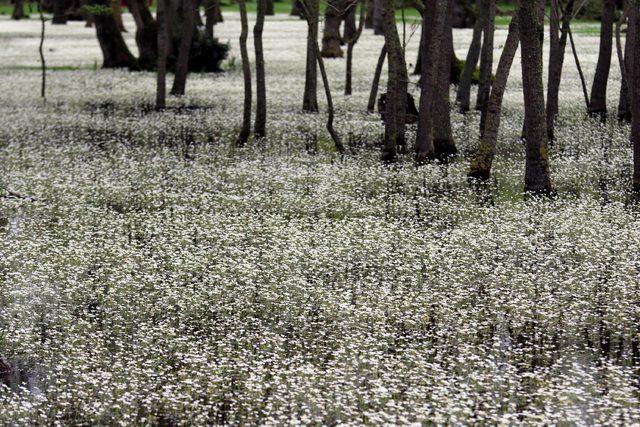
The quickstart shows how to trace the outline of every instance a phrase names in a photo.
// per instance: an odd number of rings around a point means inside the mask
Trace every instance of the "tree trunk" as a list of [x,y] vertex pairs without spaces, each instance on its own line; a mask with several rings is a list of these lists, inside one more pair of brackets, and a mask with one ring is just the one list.
[[111,10],[119,30],[119,31],[123,32],[127,32],[126,28],[125,28],[123,23],[122,16],[121,5],[120,0],[111,0]]
[[156,98],[156,109],[159,110],[164,109],[166,105],[166,61],[168,40],[167,39],[167,20],[166,18],[167,0],[158,0],[157,9],[157,21],[158,27],[157,36],[158,56]]
[[254,38],[256,69],[256,85],[257,100],[256,113],[254,127],[254,134],[257,139],[266,137],[266,93],[265,68],[262,36],[264,24],[266,4],[266,0],[257,0],[257,13],[256,22],[254,28]]
[[136,35],[135,37],[139,52],[138,62],[141,68],[147,70],[153,70],[156,66],[158,51],[157,43],[158,39],[158,26],[149,9],[148,4],[145,0],[126,0],[126,4],[133,17],[136,24]]
[[251,122],[252,95],[251,74],[247,44],[248,32],[248,21],[245,0],[238,0],[241,18],[241,32],[239,40],[241,54],[244,83],[244,95],[243,116],[242,127],[236,142],[236,146],[244,146],[249,138]]
[[302,17],[300,5],[299,7],[299,0],[292,0],[292,6],[290,14],[292,16],[297,16]]
[[486,118],[487,106],[491,85],[493,62],[494,34],[495,28],[495,18],[496,0],[482,0],[484,13],[483,20],[483,32],[484,34],[480,65],[480,81],[477,94],[476,109],[481,112],[480,130],[481,134],[484,130],[484,126]]
[[318,0],[306,0],[306,10],[311,14],[310,21],[315,23],[312,25],[308,25],[306,62],[305,79],[305,85],[303,99],[303,111],[314,112],[318,112],[317,89],[317,68],[316,49],[318,34],[319,2]]
[[24,13],[24,1],[22,0],[15,0],[14,3],[14,9],[13,7],[11,18],[15,20],[19,20],[24,18],[25,14]]
[[560,21],[558,0],[551,0],[550,25],[550,48],[548,72],[547,99],[547,117],[546,121],[547,131],[547,135],[549,142],[553,142],[555,135],[555,121],[559,111],[559,91],[561,80],[571,15],[573,14],[573,0],[569,0],[566,5],[562,21],[562,28],[560,28]]
[[526,162],[525,167],[525,192],[537,194],[550,194],[552,190],[549,168],[549,158],[546,135],[543,75],[542,44],[539,36],[543,34],[544,28],[539,16],[539,9],[544,0],[519,0],[519,9],[518,13],[520,28],[522,48],[522,72],[525,113]]
[[372,113],[374,112],[378,89],[383,66],[387,55],[386,43],[382,48],[379,56],[371,86],[370,95],[367,107],[367,112]]
[[266,15],[271,16],[275,15],[275,9],[274,0],[266,0],[265,16]]
[[421,89],[418,127],[416,141],[416,164],[420,165],[434,157],[433,124],[432,109],[439,68],[440,51],[439,50],[442,45],[445,22],[447,18],[447,0],[427,0],[422,24],[425,29],[422,42],[423,50]]
[[344,17],[343,44],[348,44],[349,40],[353,39],[357,30],[356,19],[356,15],[358,0],[347,0],[347,9],[345,10]]
[[624,52],[622,51],[621,28],[628,16],[629,1],[624,1],[624,11],[619,21],[616,26],[616,45],[621,72],[621,85],[618,108],[618,120],[621,122],[631,123],[631,110],[629,84],[629,71],[627,65],[627,60],[630,56],[632,43],[625,42]]
[[453,138],[451,126],[450,107],[450,93],[451,57],[454,51],[453,44],[453,37],[451,24],[452,6],[453,0],[449,0],[448,4],[447,17],[443,31],[443,42],[439,59],[438,77],[434,95],[433,115],[437,118],[433,123],[434,152],[436,157],[442,160],[445,160],[455,155],[457,151]]
[[197,27],[203,27],[204,23],[201,16],[200,9],[202,5],[203,0],[195,0],[194,3],[195,18],[195,22]]
[[511,68],[517,51],[520,39],[519,28],[519,20],[516,14],[511,21],[507,38],[498,65],[488,104],[486,124],[482,139],[475,155],[471,162],[470,169],[468,176],[487,181],[490,177],[492,165],[495,154],[501,118],[502,102]]
[[178,57],[175,69],[175,73],[173,85],[171,90],[171,94],[180,96],[185,94],[186,81],[187,77],[189,59],[195,27],[195,9],[192,0],[182,0],[183,19],[184,27],[183,25]]
[[373,29],[374,25],[373,26],[375,4],[375,0],[371,0],[367,2],[366,16],[365,19],[365,29]]
[[606,99],[608,79],[610,70],[613,44],[613,25],[615,14],[615,0],[604,0],[603,4],[601,26],[599,55],[592,87],[589,107],[587,112],[592,116],[599,116],[602,120],[606,119],[607,107]]
[[416,59],[416,64],[415,62],[414,68],[413,75],[420,75],[422,70],[422,56],[424,49],[423,45],[422,45],[424,38],[424,33],[425,29],[423,25],[421,24],[420,42],[418,52]]
[[[360,5],[360,13],[358,26],[355,32],[350,39],[347,40],[348,47],[347,50],[347,54],[345,91],[345,95],[352,95],[352,71],[353,51],[355,46],[359,39],[361,34],[364,27],[366,6],[367,4],[367,0],[361,0]],[[355,12],[355,6],[354,9]]]
[[633,182],[632,186],[633,190],[636,194],[640,194],[640,2],[635,0],[630,2],[629,7],[629,21],[627,37],[627,43],[631,43],[630,54],[628,58],[629,89],[631,93],[632,121],[630,138],[633,148],[633,157],[634,161],[633,172]]
[[213,27],[218,23],[223,22],[223,18],[220,5],[220,0],[205,0],[205,33],[209,38],[213,38],[214,34],[214,30]]
[[407,90],[407,83],[408,79],[401,42],[398,33],[395,18],[395,0],[386,0],[384,4],[383,15],[385,42],[387,48],[388,66],[387,99],[384,113],[385,131],[385,141],[382,154],[382,160],[386,162],[393,162],[396,158],[397,145],[405,145],[405,121]]
[[[111,13],[92,13],[92,15],[95,25],[98,40],[103,54],[103,68],[119,68],[140,69],[137,61],[128,48],[125,42],[115,19]],[[106,8],[110,8],[110,4],[109,0],[94,0],[89,4],[92,6],[101,6]]]
[[[474,26],[472,40],[469,48],[464,67],[457,90],[456,102],[459,106],[460,112],[464,113],[470,111],[470,96],[473,72],[477,65],[480,55],[482,42],[483,20],[477,19]],[[476,0],[476,10],[481,11],[482,0]]]
[[341,14],[342,8],[342,0],[329,0],[325,12],[325,23],[322,41],[322,49],[321,53],[323,57],[330,58],[342,57],[343,53],[341,46],[340,26],[342,18]]
[[385,0],[373,0],[372,3],[374,3],[373,18],[373,26],[375,35],[384,35],[383,9]]
[[65,25],[67,22],[67,11],[68,5],[66,0],[53,0],[53,12],[52,25]]

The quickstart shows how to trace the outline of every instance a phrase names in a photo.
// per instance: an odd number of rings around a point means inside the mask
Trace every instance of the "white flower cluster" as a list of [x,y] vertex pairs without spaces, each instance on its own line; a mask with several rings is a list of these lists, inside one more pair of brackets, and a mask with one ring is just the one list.
[[[519,140],[522,124],[521,79],[516,65],[506,100],[493,182],[488,191],[480,193],[467,185],[468,158],[416,168],[408,160],[391,167],[382,166],[374,146],[382,131],[378,118],[362,112],[381,39],[366,33],[356,48],[353,97],[345,100],[340,94],[344,62],[327,60],[338,108],[338,129],[353,146],[344,161],[337,157],[323,128],[323,115],[300,114],[304,60],[304,24],[294,19],[269,21],[265,33],[269,106],[268,139],[239,150],[232,147],[240,120],[242,77],[239,73],[189,76],[187,99],[171,100],[168,112],[152,112],[154,74],[118,71],[62,70],[49,72],[49,100],[45,107],[38,98],[39,71],[27,68],[38,52],[23,53],[36,44],[37,22],[10,23],[3,18],[0,27],[10,49],[0,52],[0,120],[0,274],[0,425],[406,424],[640,424],[640,221],[635,207],[627,205],[631,156],[625,126],[597,124],[582,117],[580,86],[568,62],[551,168],[557,200],[522,200],[524,150]],[[57,60],[89,61],[69,39],[78,38],[80,46],[95,43],[93,30],[73,22],[51,31]],[[464,155],[477,146],[478,116],[453,114],[455,139]],[[598,39],[577,35],[588,73],[593,71]],[[222,39],[238,37],[238,17],[230,15],[215,30]],[[470,32],[456,30],[456,44],[462,57]],[[317,154],[307,152],[308,141],[317,139]],[[611,84],[612,106],[620,83]],[[10,59],[15,50],[29,59]]]

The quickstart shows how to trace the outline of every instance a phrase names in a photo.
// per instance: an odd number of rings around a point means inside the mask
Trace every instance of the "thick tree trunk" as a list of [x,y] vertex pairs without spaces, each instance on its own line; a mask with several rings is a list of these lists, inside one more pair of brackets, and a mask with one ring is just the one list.
[[373,0],[372,3],[374,4],[373,17],[373,26],[375,35],[384,35],[384,27],[383,12],[384,4],[385,0]]
[[[103,68],[119,68],[140,69],[136,59],[131,53],[124,40],[114,17],[111,13],[93,13],[92,15],[95,25],[97,36],[103,55]],[[102,6],[106,8],[110,8],[110,2],[107,0],[95,0],[91,2],[91,6]]]
[[244,83],[244,93],[243,116],[242,127],[236,142],[236,146],[245,146],[250,134],[251,120],[252,95],[251,74],[247,44],[248,32],[248,21],[245,0],[238,0],[241,18],[241,32],[239,40],[241,54]]
[[435,156],[441,160],[445,160],[457,153],[457,149],[453,137],[451,125],[450,108],[450,93],[451,57],[454,53],[453,42],[453,37],[451,24],[452,4],[453,0],[449,0],[448,5],[447,18],[445,22],[441,52],[439,60],[438,77],[434,97],[433,114],[437,119],[433,121],[433,132]]
[[525,192],[540,194],[550,194],[552,190],[550,175],[545,120],[546,119],[544,98],[542,46],[540,36],[544,30],[539,11],[543,0],[519,0],[519,9],[518,14],[520,27],[522,50],[522,71],[525,113],[526,162],[525,167]]
[[343,44],[348,44],[349,40],[353,39],[357,30],[356,19],[356,13],[358,1],[356,0],[347,0],[347,7],[344,14],[344,22],[343,39],[342,37]]
[[603,4],[601,26],[599,55],[592,87],[589,107],[587,112],[592,116],[598,116],[603,119],[606,119],[607,107],[606,99],[608,80],[610,70],[613,44],[613,25],[615,14],[615,0],[604,0]]
[[53,12],[52,25],[65,25],[67,22],[67,16],[68,2],[65,0],[53,0]]
[[123,22],[122,17],[121,5],[120,0],[111,0],[111,10],[117,25],[118,29],[122,32],[127,32],[125,27],[124,26]]
[[493,62],[494,34],[495,30],[495,20],[496,0],[482,0],[484,13],[483,20],[483,42],[480,65],[480,81],[477,94],[476,109],[481,112],[480,130],[481,134],[484,130],[484,126],[486,118],[487,106],[491,85]]
[[384,44],[379,55],[370,92],[369,100],[367,106],[367,112],[372,113],[374,112],[378,89],[381,75],[387,53],[386,44]]
[[[473,72],[477,65],[480,55],[482,42],[483,20],[477,19],[474,26],[472,40],[469,48],[464,67],[457,90],[456,103],[458,104],[460,112],[464,113],[470,111],[470,96]],[[476,10],[481,11],[482,0],[476,0]]]
[[375,4],[375,0],[369,0],[367,4],[365,22],[365,29],[373,29],[373,24]]
[[138,62],[141,68],[147,70],[151,70],[156,67],[157,57],[158,26],[149,9],[148,4],[145,0],[126,0],[126,4],[133,17],[136,24],[136,35],[135,37],[139,52]]
[[[352,95],[352,71],[353,51],[355,46],[359,39],[361,34],[364,27],[365,15],[367,0],[360,0],[360,13],[358,26],[355,31],[351,38],[347,40],[348,47],[347,48],[347,54],[345,84],[345,95]],[[355,6],[354,9],[355,12]]]
[[498,65],[488,104],[485,129],[478,149],[470,165],[469,177],[487,181],[490,177],[492,165],[495,154],[501,118],[502,102],[511,68],[517,51],[520,39],[519,28],[519,20],[516,15],[511,21],[507,38]]
[[551,0],[550,25],[550,48],[548,72],[547,99],[547,116],[546,123],[548,141],[553,142],[555,135],[555,121],[559,111],[559,91],[561,80],[571,15],[573,14],[573,0],[569,0],[565,7],[565,13],[562,20],[562,28],[560,28],[560,21],[558,0]]
[[164,109],[166,105],[166,62],[168,41],[167,32],[167,21],[166,17],[167,3],[170,0],[158,0],[157,9],[157,21],[158,27],[157,36],[158,56],[156,96],[156,110]]
[[275,9],[274,0],[266,0],[266,2],[265,15],[270,16],[276,15],[275,14]]
[[405,145],[405,124],[407,84],[408,79],[401,42],[398,33],[395,18],[395,0],[385,0],[383,12],[385,38],[385,43],[387,48],[388,64],[387,99],[384,113],[385,131],[385,140],[381,159],[386,162],[392,162],[396,160],[397,145]]
[[423,52],[421,90],[418,127],[416,141],[416,164],[420,165],[433,158],[435,154],[433,136],[433,113],[432,109],[439,68],[440,48],[442,44],[445,22],[447,18],[447,0],[427,0],[422,24],[425,29],[422,42]]
[[19,20],[24,18],[25,17],[24,10],[24,1],[22,0],[15,0],[14,3],[14,9],[13,7],[11,18],[15,20]]
[[266,92],[265,69],[262,35],[264,26],[266,4],[266,0],[257,0],[257,13],[256,22],[254,28],[254,38],[256,69],[256,86],[257,100],[256,113],[254,127],[254,134],[257,139],[266,137]]
[[319,4],[318,0],[306,0],[306,10],[312,15],[308,18],[314,24],[306,26],[308,30],[307,39],[306,68],[305,73],[305,85],[303,99],[303,111],[314,112],[318,112],[317,89],[317,68],[316,49],[318,34]]
[[630,139],[633,147],[633,182],[632,186],[633,190],[636,194],[640,194],[640,1],[634,0],[630,2],[628,11],[629,19],[627,38],[627,43],[631,43],[630,53],[628,60],[629,87],[631,94],[632,122]]
[[195,29],[195,10],[192,0],[182,0],[183,20],[184,25],[182,31],[178,57],[175,69],[174,81],[171,91],[171,95],[184,95],[185,91],[188,69],[189,58]]
[[343,0],[329,0],[325,12],[325,23],[322,41],[322,49],[321,53],[323,57],[332,58],[342,57],[343,53],[341,46],[340,26],[342,19],[342,6]]

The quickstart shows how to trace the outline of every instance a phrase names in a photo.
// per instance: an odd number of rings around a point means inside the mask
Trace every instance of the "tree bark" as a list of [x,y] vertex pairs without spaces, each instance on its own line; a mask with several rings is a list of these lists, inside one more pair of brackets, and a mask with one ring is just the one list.
[[[470,110],[470,96],[473,72],[479,60],[482,42],[483,20],[477,19],[474,26],[472,40],[469,48],[464,67],[457,90],[456,103],[458,104],[460,112],[465,113]],[[482,0],[476,0],[476,10],[481,11]]]
[[379,56],[374,75],[370,92],[369,100],[367,106],[367,112],[372,113],[374,112],[378,89],[381,75],[387,53],[386,43],[382,48]]
[[110,11],[110,0],[93,0],[89,5],[101,7],[102,10],[92,13],[98,39],[103,55],[103,68],[119,68],[140,69],[136,59],[131,53],[126,44],[123,38],[120,30],[114,17]]
[[522,50],[522,71],[525,112],[525,127],[526,153],[525,176],[525,192],[537,194],[550,194],[552,190],[549,168],[549,157],[547,145],[543,77],[543,67],[541,35],[544,31],[543,23],[540,19],[539,12],[543,0],[519,0],[519,9],[518,14],[520,27]]
[[374,10],[375,8],[375,0],[369,0],[367,4],[366,14],[365,21],[365,29],[373,29]]
[[317,69],[316,48],[318,36],[319,0],[306,0],[306,10],[312,15],[307,18],[311,24],[306,25],[308,30],[307,39],[306,67],[305,74],[305,85],[303,99],[303,111],[314,112],[318,112],[317,89]]
[[292,16],[297,16],[302,17],[300,5],[299,7],[299,0],[292,0],[292,6],[290,14]]
[[329,0],[325,12],[325,21],[322,42],[322,49],[321,53],[323,57],[332,58],[342,57],[343,53],[341,46],[340,26],[342,19],[342,6],[343,0]]
[[372,3],[374,4],[373,15],[373,26],[375,35],[384,35],[383,9],[385,0],[373,0]]
[[166,105],[166,73],[167,41],[167,35],[166,2],[170,0],[158,0],[157,9],[157,21],[158,27],[157,36],[158,56],[156,96],[156,109],[159,110],[164,109]]
[[629,87],[631,94],[632,122],[630,139],[633,147],[633,179],[632,188],[636,195],[640,194],[640,1],[634,0],[629,3],[629,21],[627,37],[627,43],[631,43],[630,53],[628,60]]
[[275,14],[275,9],[274,0],[266,0],[266,2],[265,15],[270,16],[276,15]]
[[416,64],[415,62],[414,68],[413,75],[420,75],[422,70],[422,56],[424,49],[422,43],[424,39],[424,32],[425,30],[423,25],[421,23],[420,42],[416,59]]
[[157,43],[158,39],[158,26],[149,9],[148,4],[145,0],[126,0],[126,4],[134,19],[136,26],[136,33],[135,37],[139,52],[138,62],[141,68],[147,70],[151,70],[156,67],[158,51]]
[[[353,52],[354,48],[360,37],[364,26],[367,0],[360,0],[360,13],[358,26],[355,32],[350,39],[347,40],[347,54],[345,84],[345,95],[352,95],[352,70]],[[354,11],[355,13],[355,6]]]
[[120,0],[111,0],[111,10],[119,30],[122,32],[127,32],[126,28],[124,26],[122,18],[122,14]]
[[239,40],[241,54],[244,83],[244,93],[243,116],[242,127],[236,142],[236,146],[245,146],[250,134],[251,120],[252,97],[251,74],[247,44],[248,32],[248,21],[245,0],[238,0],[241,18],[241,32]]
[[626,58],[629,58],[631,54],[630,48],[632,43],[625,42],[624,52],[623,52],[621,36],[621,28],[628,16],[628,9],[629,1],[624,2],[624,3],[624,10],[622,15],[616,25],[616,47],[621,73],[621,85],[618,108],[618,120],[621,122],[631,123],[631,114],[629,82],[629,71],[627,65]]
[[440,53],[439,49],[442,44],[445,22],[447,15],[447,0],[426,0],[426,10],[422,17],[424,30],[422,43],[423,51],[421,89],[418,127],[416,141],[416,164],[420,165],[433,158],[435,154],[433,136],[433,113],[432,109],[438,73]]
[[266,137],[266,91],[265,70],[264,55],[262,37],[264,24],[266,4],[266,0],[257,0],[257,14],[256,21],[253,32],[254,38],[256,69],[256,86],[257,100],[256,113],[254,127],[254,134],[257,139]]
[[209,38],[213,38],[214,34],[214,26],[218,23],[223,22],[223,19],[220,6],[220,0],[205,0],[205,33]]
[[560,28],[560,11],[558,0],[551,0],[550,23],[550,48],[548,72],[547,99],[547,116],[546,123],[548,141],[553,142],[555,135],[555,121],[559,111],[559,91],[561,80],[569,28],[573,7],[574,0],[568,0],[562,19],[562,28]]
[[183,19],[184,27],[183,25],[178,57],[175,69],[174,82],[171,90],[171,94],[180,96],[185,94],[185,90],[188,70],[188,66],[194,31],[195,31],[195,9],[192,0],[182,0]]
[[347,4],[347,7],[344,13],[344,23],[343,36],[342,38],[343,44],[348,44],[349,40],[353,39],[357,30],[356,15],[358,0],[346,0]]
[[515,15],[509,26],[509,32],[498,65],[488,104],[485,129],[478,149],[470,165],[469,177],[487,181],[490,177],[492,165],[495,154],[501,118],[502,103],[511,68],[517,51],[520,39],[519,28],[519,19]]
[[22,0],[15,0],[14,3],[14,9],[13,7],[11,18],[15,20],[19,20],[24,18],[25,17],[24,10],[24,1]]
[[613,25],[615,14],[615,0],[604,0],[603,4],[601,26],[599,55],[592,87],[588,112],[592,116],[597,116],[606,120],[607,106],[606,98],[608,79],[610,70],[613,44]]
[[494,34],[495,30],[495,18],[496,0],[482,0],[484,13],[483,20],[483,32],[484,34],[480,65],[480,81],[477,94],[476,109],[481,112],[480,130],[481,134],[484,130],[484,125],[486,120],[487,106],[491,85],[493,62]]
[[401,43],[398,33],[395,18],[395,0],[386,0],[384,4],[383,15],[385,38],[385,44],[387,48],[388,64],[387,99],[384,113],[385,119],[385,140],[381,158],[385,162],[392,162],[396,160],[397,145],[405,145],[405,120],[408,76]]
[[453,0],[449,0],[448,4],[447,17],[443,31],[443,42],[439,59],[438,77],[434,97],[433,114],[438,119],[433,121],[434,152],[436,157],[442,160],[445,160],[455,155],[457,150],[452,133],[450,111],[450,93],[451,57],[454,51],[453,44],[453,38],[451,22],[452,8]]

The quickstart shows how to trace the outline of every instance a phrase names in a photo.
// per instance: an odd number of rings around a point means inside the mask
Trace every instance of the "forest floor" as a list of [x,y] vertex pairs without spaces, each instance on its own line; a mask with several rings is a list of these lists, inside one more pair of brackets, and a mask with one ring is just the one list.
[[[237,50],[239,16],[229,13],[215,34],[232,45],[226,73],[190,75],[183,99],[170,98],[168,111],[153,112],[155,74],[97,69],[101,56],[94,31],[77,22],[47,28],[45,51],[48,66],[46,106],[39,97],[38,20],[16,22],[0,17],[0,380],[0,424],[353,424],[459,423],[604,424],[639,423],[640,214],[626,203],[632,165],[628,129],[613,120],[604,125],[585,118],[581,87],[570,54],[566,59],[556,144],[551,148],[551,173],[558,195],[554,200],[522,200],[524,152],[520,137],[523,119],[522,83],[518,56],[508,87],[491,188],[479,195],[465,178],[478,138],[478,114],[453,114],[454,133],[461,155],[454,162],[415,168],[408,154],[392,167],[382,166],[377,145],[383,130],[378,116],[364,112],[372,75],[383,40],[366,31],[355,49],[354,96],[343,97],[345,60],[326,61],[337,110],[337,129],[350,146],[344,160],[335,153],[324,129],[325,102],[319,114],[301,114],[306,30],[302,21],[281,15],[267,19],[265,31],[269,137],[239,150],[233,146],[241,118],[243,88]],[[588,81],[593,77],[599,42],[585,31],[575,38]],[[608,105],[615,112],[620,85],[619,69],[614,57]],[[457,56],[464,59],[471,30],[454,31]],[[417,54],[417,28],[409,27],[407,57],[410,64]],[[126,16],[126,40],[135,52],[133,22]],[[496,32],[496,62],[506,35],[504,27]],[[410,90],[417,96],[416,76]]]

